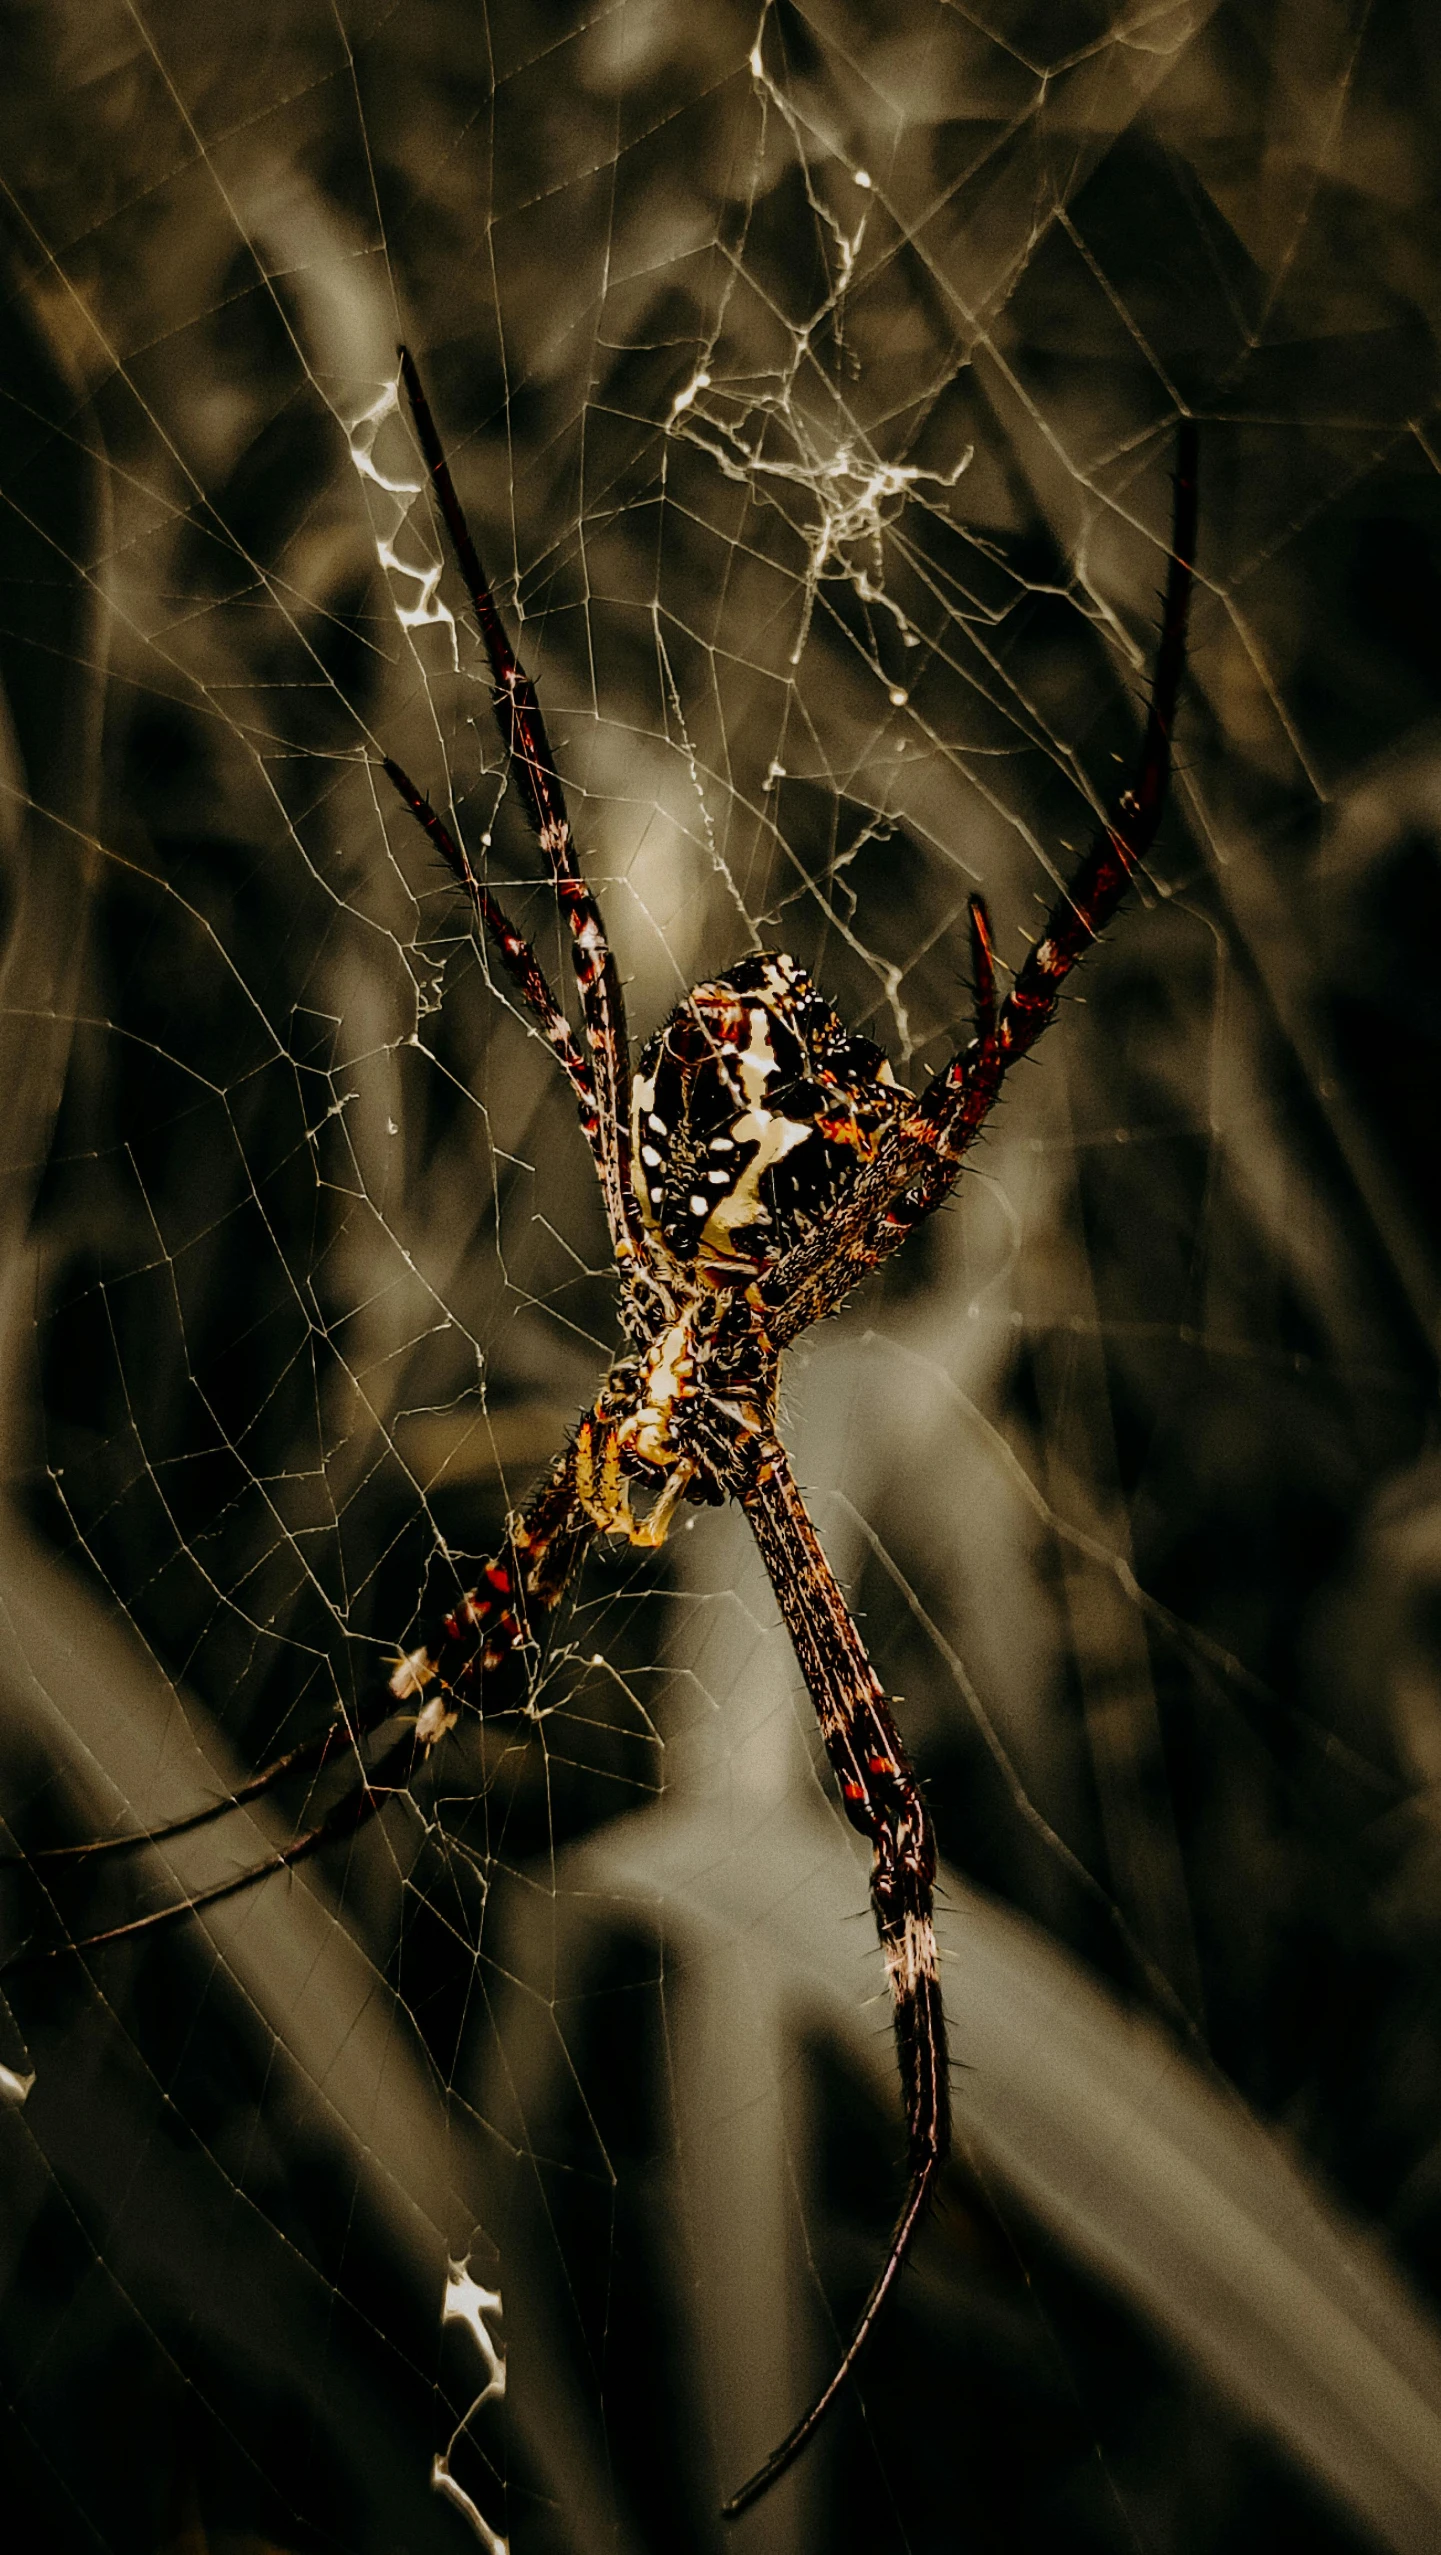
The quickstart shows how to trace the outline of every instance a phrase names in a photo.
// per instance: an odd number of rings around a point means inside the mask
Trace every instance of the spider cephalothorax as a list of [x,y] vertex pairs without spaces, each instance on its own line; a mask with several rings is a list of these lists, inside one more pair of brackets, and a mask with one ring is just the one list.
[[[258,1870],[288,1866],[362,1822],[438,1741],[555,1609],[596,1533],[659,1544],[679,1500],[739,1500],[752,1527],[817,1715],[846,1816],[872,1845],[871,1898],[890,1988],[907,2127],[908,2185],[885,2259],[832,2381],[758,2474],[725,2506],[734,2517],[775,2481],[809,2439],[869,2336],[950,2147],[947,2046],[932,1917],[935,1849],[925,1806],[890,1709],[802,1500],[777,1430],[776,1383],[783,1348],[843,1300],[948,1194],[1012,1067],[1046,1028],[1070,971],[1115,911],[1161,820],[1181,671],[1195,523],[1195,431],[1182,423],[1164,615],[1147,726],[1133,785],[1123,792],[1002,1001],[984,906],[970,900],[975,1034],[916,1096],[899,1087],[875,1044],[850,1032],[793,958],[763,951],[691,991],[645,1047],[632,1084],[623,995],[598,907],[578,869],[566,806],[534,689],[515,657],[481,568],[415,368],[404,348],[400,366],[418,436],[491,665],[495,711],[515,784],[544,856],[570,933],[585,1041],[582,1049],[533,952],[474,873],[462,845],[396,762],[385,773],[469,897],[483,936],[567,1075],[599,1181],[617,1265],[626,1348],[482,1576],[419,1646],[406,1651],[369,1710],[346,1727],[359,1740],[401,1716],[405,1726],[343,1802]],[[252,1779],[242,1798],[330,1750],[335,1726]],[[128,1935],[248,1886],[253,1870],[190,1901],[111,1930]],[[226,1813],[230,1800],[194,1813],[184,1828]]]

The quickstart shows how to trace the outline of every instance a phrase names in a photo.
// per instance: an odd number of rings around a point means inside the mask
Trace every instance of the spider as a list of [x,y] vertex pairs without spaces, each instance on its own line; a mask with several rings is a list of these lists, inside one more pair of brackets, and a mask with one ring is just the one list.
[[[805,2448],[857,2362],[896,2279],[950,2149],[949,2063],[932,1909],[936,1854],[931,1822],[891,1711],[804,1504],[776,1425],[782,1353],[893,1252],[948,1195],[1010,1072],[1055,1015],[1064,980],[1114,913],[1157,832],[1169,780],[1173,720],[1183,669],[1196,517],[1197,438],[1192,422],[1180,426],[1170,561],[1147,724],[1136,770],[1002,1000],[984,901],[968,904],[975,1012],[971,1040],[915,1094],[898,1084],[878,1045],[849,1031],[804,969],[784,952],[758,951],[688,993],[631,1064],[622,987],[598,906],[578,867],[569,817],[536,693],[514,653],[484,574],[414,361],[402,346],[399,367],[415,430],[489,660],[501,742],[570,931],[585,1041],[579,1044],[533,952],[474,871],[463,845],[398,762],[386,757],[383,772],[469,899],[479,928],[567,1075],[600,1186],[619,1279],[623,1347],[586,1412],[478,1581],[345,1730],[356,1739],[403,1715],[404,1733],[326,1816],[268,1859],[195,1897],[86,1938],[85,1949],[194,1913],[358,1828],[402,1785],[417,1751],[429,1753],[560,1601],[595,1537],[659,1546],[680,1503],[740,1503],[751,1525],[815,1709],[846,1817],[872,1846],[871,1898],[890,1991],[907,2130],[908,2186],[887,2249],[850,2339],[819,2396],[755,2475],[723,2507],[733,2519],[757,2501]],[[225,1814],[296,1767],[325,1759],[341,1725],[333,1724],[224,1799],[163,1830],[32,1856],[41,1861],[175,1836]]]

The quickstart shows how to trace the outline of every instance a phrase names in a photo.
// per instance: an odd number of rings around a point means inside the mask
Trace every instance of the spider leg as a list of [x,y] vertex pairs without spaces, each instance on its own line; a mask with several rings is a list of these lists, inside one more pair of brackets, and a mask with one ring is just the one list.
[[398,1661],[388,1689],[394,1703],[421,1696],[434,1686],[440,1703],[480,1702],[479,1683],[530,1637],[532,1620],[555,1610],[597,1529],[578,1492],[576,1448],[567,1442],[554,1462],[548,1477],[509,1525],[505,1544],[433,1635]]
[[900,2269],[950,2145],[949,2061],[933,1923],[934,1841],[925,1807],[877,1677],[802,1500],[784,1450],[775,1438],[760,1437],[753,1446],[740,1496],[770,1577],[815,1709],[847,1817],[873,1845],[871,1897],[891,1991],[898,2060],[907,2119],[908,2187],[887,2251],[847,2347],[821,2395],[757,2473],[722,2507],[725,2518],[737,2518],[777,2481],[808,2443],[852,2370]]
[[234,1897],[272,1874],[292,1868],[341,1836],[355,1834],[402,1787],[418,1742],[412,1728],[388,1750],[372,1773],[362,1777],[318,1822],[278,1850],[231,1877],[183,1900],[79,1939],[22,1951],[0,1965],[0,1977],[36,1966],[69,1952],[85,1952],[154,1931]]
[[0,1976],[49,1960],[65,1950],[86,1950],[153,1931],[238,1894],[276,1871],[288,1869],[366,1822],[400,1784],[397,1768],[409,1769],[418,1748],[427,1752],[454,1724],[462,1702],[481,1704],[482,1681],[528,1638],[532,1618],[555,1610],[595,1529],[577,1496],[574,1448],[567,1444],[537,1492],[511,1524],[503,1548],[427,1641],[400,1658],[388,1682],[351,1722],[332,1722],[317,1739],[303,1743],[218,1802],[156,1830],[4,1860],[32,1865],[167,1842],[204,1826],[261,1795],[285,1772],[325,1756],[342,1728],[354,1740],[372,1734],[413,1700],[426,1698],[399,1740],[322,1818],[282,1848],[207,1890],[75,1942],[20,1953],[0,1966]]
[[648,1259],[630,1173],[630,1059],[624,1001],[618,972],[596,900],[579,870],[568,812],[534,685],[516,658],[484,574],[415,363],[406,346],[399,347],[400,370],[417,435],[455,556],[469,593],[492,669],[496,722],[528,816],[549,865],[560,906],[570,928],[573,959],[594,1069],[601,1181],[616,1255],[622,1264]]
[[977,1035],[936,1075],[857,1180],[845,1210],[778,1261],[756,1288],[772,1343],[780,1349],[829,1312],[950,1193],[966,1152],[989,1117],[1010,1067],[1031,1049],[1056,1012],[1063,983],[1114,914],[1137,867],[1155,840],[1169,784],[1172,733],[1182,676],[1197,524],[1197,435],[1194,421],[1185,419],[1178,435],[1169,569],[1147,722],[1134,778],[1122,793],[1087,857],[1055,903],[1005,1002],[997,1009],[988,919],[979,898],[970,904]]
[[35,1849],[26,1854],[0,1856],[0,1868],[31,1867],[81,1862],[149,1845],[158,1845],[192,1832],[265,1795],[288,1774],[302,1767],[322,1764],[339,1736],[353,1737],[375,1727],[395,1709],[393,1698],[367,1722],[349,1723],[334,1719],[325,1729],[286,1752],[217,1801],[155,1829]]
[[531,947],[475,873],[465,851],[399,763],[387,756],[381,765],[388,779],[466,892],[501,961],[561,1063],[575,1092],[583,1130],[599,1165],[599,1133],[592,1072],[577,1049],[568,1024]]
[[1064,980],[1115,914],[1136,869],[1154,843],[1167,796],[1175,715],[1183,668],[1197,524],[1197,432],[1194,420],[1184,419],[1179,429],[1169,569],[1147,721],[1134,778],[1122,793],[1080,869],[1053,904],[1043,932],[1018,973],[997,1020],[994,1056],[983,1060],[975,1049],[967,1050],[939,1072],[920,1098],[920,1112],[949,1150],[964,1149],[977,1130],[1010,1066],[1030,1049],[1056,1012]]

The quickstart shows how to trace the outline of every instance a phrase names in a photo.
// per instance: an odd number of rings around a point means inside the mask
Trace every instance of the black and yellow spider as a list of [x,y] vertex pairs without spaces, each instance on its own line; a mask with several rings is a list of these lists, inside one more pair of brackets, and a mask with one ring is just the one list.
[[[999,1000],[985,905],[970,900],[975,1034],[918,1096],[898,1085],[878,1046],[848,1030],[804,970],[785,953],[758,952],[688,994],[631,1065],[622,989],[597,905],[577,866],[571,828],[535,691],[515,658],[486,582],[415,367],[401,348],[401,373],[419,440],[490,660],[496,714],[512,773],[569,925],[585,1033],[581,1049],[532,951],[473,871],[463,847],[395,761],[384,771],[470,898],[480,926],[568,1075],[602,1191],[620,1282],[625,1350],[479,1582],[422,1646],[409,1652],[352,1734],[363,1735],[406,1709],[406,1733],[325,1818],[262,1864],[186,1902],[90,1938],[106,1942],[209,1905],[359,1826],[403,1779],[417,1748],[432,1748],[561,1597],[597,1534],[658,1546],[679,1503],[740,1501],[754,1533],[814,1705],[847,1817],[872,1843],[871,1897],[889,1981],[908,2132],[909,2184],[887,2251],[847,2348],[823,2393],[725,2512],[736,2517],[779,2478],[811,2437],[868,2339],[950,2148],[948,2050],[932,1918],[935,1847],[925,1805],[871,1663],[803,1503],[776,1427],[781,1355],[944,1201],[1011,1068],[1050,1022],[1069,972],[1113,914],[1156,833],[1169,781],[1172,724],[1182,671],[1196,514],[1196,430],[1181,426],[1169,572],[1147,725],[1137,770],[1003,1000]],[[240,1793],[179,1824],[193,1829],[331,1748],[334,1730],[259,1773]]]

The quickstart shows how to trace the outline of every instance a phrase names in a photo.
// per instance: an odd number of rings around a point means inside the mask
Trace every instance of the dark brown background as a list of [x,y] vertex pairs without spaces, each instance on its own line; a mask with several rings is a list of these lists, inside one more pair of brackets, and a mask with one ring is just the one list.
[[[1201,419],[1200,586],[1173,804],[1153,868],[942,1219],[794,1365],[789,1420],[803,1476],[927,1781],[942,1843],[961,2155],[859,2392],[736,2551],[1424,2548],[1441,2534],[1439,2101],[1441,1486],[1433,1407],[1441,1286],[1436,44],[1419,5],[953,6],[283,5],[228,12],[83,3],[4,12],[0,667],[5,683],[0,1787],[14,1851],[174,1816],[320,1725],[467,1569],[587,1394],[614,1332],[599,1213],[557,1076],[489,989],[445,880],[375,789],[366,758],[389,747],[455,804],[554,964],[557,936],[499,772],[469,643],[399,631],[347,437],[413,343],[505,608],[524,634],[643,1034],[690,980],[760,940],[793,948],[905,1074],[965,1034],[964,897],[982,884],[1010,960],[1134,744],[1161,579],[1175,415]],[[517,2552],[718,2546],[715,2504],[784,2429],[868,2282],[896,2189],[898,2122],[864,1890],[770,1603],[720,1519],[658,1557],[601,1556],[521,1708],[458,1734],[382,1829],[214,1920],[8,1981],[25,2103],[0,2114],[4,2529],[63,2550],[454,2549],[474,2540],[429,2473],[484,2375],[464,2328],[439,2323],[446,2253],[504,2292],[511,2390],[455,2448],[454,2473]],[[235,1838],[50,1884],[6,1874],[7,1940],[57,1942],[229,1870],[329,1799],[332,1777]]]

